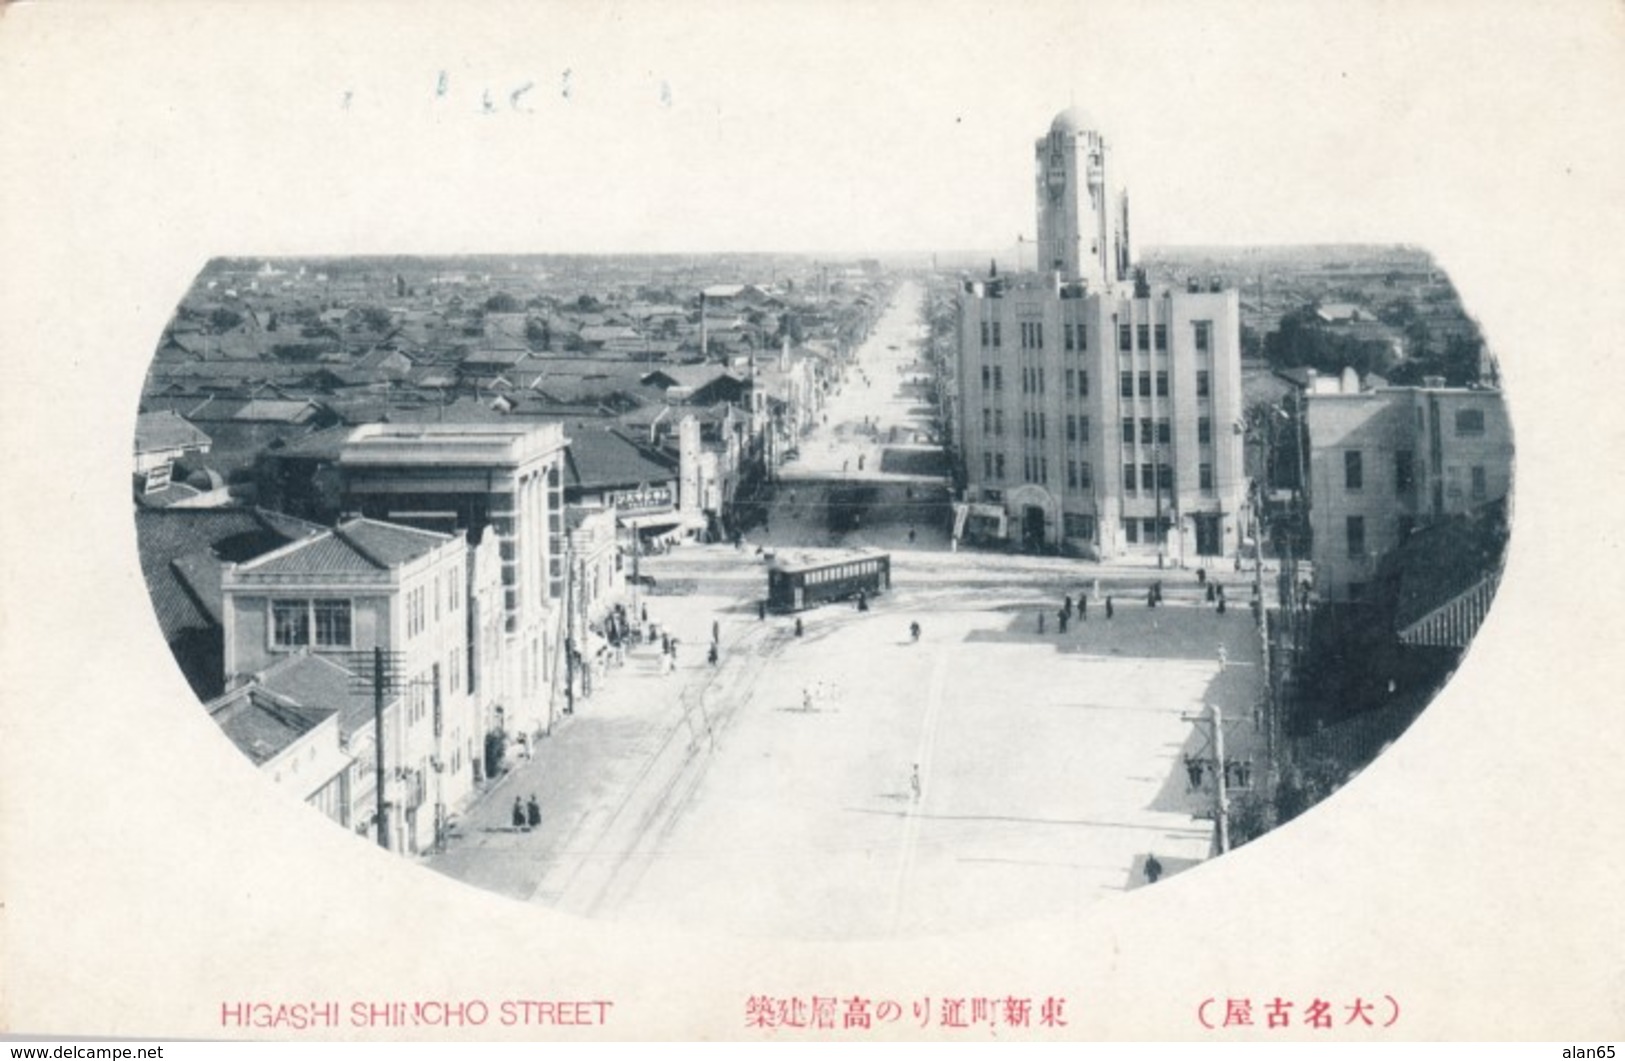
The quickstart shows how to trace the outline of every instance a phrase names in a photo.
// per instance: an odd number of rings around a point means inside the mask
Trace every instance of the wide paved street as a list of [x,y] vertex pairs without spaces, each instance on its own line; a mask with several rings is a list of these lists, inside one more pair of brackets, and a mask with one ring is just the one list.
[[[812,492],[846,461],[848,474],[874,474],[881,447],[852,428],[869,418],[910,445],[926,414],[906,384],[918,337],[918,290],[905,286],[861,354],[855,371],[787,475],[766,534],[753,535],[747,547],[687,545],[643,563],[658,589],[638,602],[681,641],[677,674],[661,674],[652,650],[637,650],[511,775],[461,818],[456,837],[434,868],[479,886],[574,914],[703,930],[817,939],[844,939],[946,933],[1073,915],[1088,905],[1144,885],[1144,859],[1153,852],[1169,874],[1186,871],[1211,856],[1213,788],[1190,788],[1184,757],[1204,753],[1206,727],[1191,720],[1209,703],[1224,709],[1231,755],[1259,756],[1252,712],[1260,691],[1258,648],[1240,576],[1226,574],[1236,606],[1222,616],[1202,603],[1193,574],[948,550],[941,526],[919,526],[912,545],[896,522],[868,527],[848,539],[894,549],[894,589],[861,613],[848,603],[809,610],[799,638],[789,617],[758,618],[754,602],[765,592],[765,563],[755,550],[830,544],[827,528],[797,515],[817,508]],[[515,832],[507,822],[513,798],[535,793],[545,809],[542,827]],[[1091,596],[1088,619],[1059,634],[1055,614],[1064,596]],[[1148,609],[1143,588],[1158,577],[1166,583],[1168,604]],[[714,622],[722,635],[720,667],[703,659]],[[924,627],[918,644],[907,636],[912,620]]]

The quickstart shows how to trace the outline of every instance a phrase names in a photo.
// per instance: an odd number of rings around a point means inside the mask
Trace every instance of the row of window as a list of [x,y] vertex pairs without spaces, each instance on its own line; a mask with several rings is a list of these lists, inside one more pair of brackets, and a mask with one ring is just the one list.
[[[1138,396],[1143,397],[1168,397],[1170,393],[1170,379],[1168,371],[1139,371],[1137,378],[1135,372],[1125,370],[1120,372],[1120,396],[1124,398],[1132,398],[1136,396],[1136,377],[1138,381]],[[1196,396],[1201,397],[1209,397],[1211,392],[1211,376],[1208,370],[1197,370],[1196,375]]]
[[[1173,465],[1148,463],[1137,465],[1129,463],[1123,465],[1123,489],[1126,494],[1149,493],[1157,491],[1172,493],[1176,487]],[[1088,490],[1094,487],[1091,463],[1085,461],[1067,460],[1067,489]],[[1023,455],[1023,481],[1047,485],[1049,480],[1047,457],[1040,455]],[[1006,473],[1005,455],[1001,453],[983,452],[983,477],[990,481],[1003,481]],[[1214,471],[1210,462],[1198,465],[1198,484],[1200,491],[1214,490]]]
[[350,600],[274,599],[271,605],[272,629],[272,646],[280,648],[293,648],[311,646],[326,648],[349,648],[352,643],[352,613]]
[[[1137,324],[1123,323],[1118,326],[1118,346],[1120,351],[1149,350],[1164,352],[1168,349],[1168,330],[1165,324]],[[1083,351],[1088,349],[1088,331],[1084,324],[1063,323],[1063,346],[1066,351]],[[1043,349],[1043,325],[1041,321],[1020,322],[1020,346],[1024,349]],[[980,321],[981,346],[985,348],[1002,348],[1001,321]],[[1194,321],[1193,325],[1194,345],[1197,352],[1208,352],[1212,347],[1212,321]]]
[[[1396,450],[1394,454],[1394,474],[1395,492],[1402,495],[1410,493],[1416,486],[1415,456],[1412,450]],[[1364,463],[1362,450],[1344,450],[1344,476],[1345,492],[1361,492],[1364,487]],[[1487,472],[1485,466],[1472,466],[1470,470],[1471,482],[1471,496],[1474,501],[1485,501],[1488,495]],[[1478,410],[1463,410],[1474,412]]]
[[805,572],[803,578],[803,585],[823,584],[840,581],[860,575],[872,575],[878,573],[881,565],[879,560],[868,560],[837,565],[832,567]]

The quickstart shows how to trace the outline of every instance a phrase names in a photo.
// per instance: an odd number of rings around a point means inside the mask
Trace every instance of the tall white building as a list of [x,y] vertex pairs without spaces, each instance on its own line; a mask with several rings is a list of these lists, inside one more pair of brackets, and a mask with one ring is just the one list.
[[974,538],[1009,538],[1034,551],[1057,550],[1098,559],[1141,553],[1177,562],[1233,555],[1241,544],[1246,483],[1242,457],[1239,305],[1235,291],[1156,290],[1127,279],[1131,267],[1126,195],[1115,184],[1107,142],[1071,110],[1061,113],[1037,145],[1040,272],[967,281],[961,294],[958,368],[963,456],[967,486],[965,533]]

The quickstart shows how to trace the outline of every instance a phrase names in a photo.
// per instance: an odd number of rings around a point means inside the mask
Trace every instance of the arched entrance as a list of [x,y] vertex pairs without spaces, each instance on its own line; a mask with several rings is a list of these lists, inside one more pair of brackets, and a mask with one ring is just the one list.
[[1015,528],[1018,541],[1024,552],[1046,552],[1058,539],[1058,503],[1043,487],[1027,484],[1012,490],[1008,496],[1006,510]]

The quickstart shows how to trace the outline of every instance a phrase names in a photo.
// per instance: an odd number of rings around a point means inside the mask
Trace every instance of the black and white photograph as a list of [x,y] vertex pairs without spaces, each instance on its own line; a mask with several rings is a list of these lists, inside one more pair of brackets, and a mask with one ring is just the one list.
[[0,1033],[295,1040],[1192,1041],[1593,1040],[1620,1026],[1621,853],[1615,535],[1622,438],[1610,415],[1621,270],[1620,131],[1607,88],[1625,89],[1625,18],[1611,5],[784,4],[542,4],[453,13],[425,5],[14,5],[0,22],[12,208],[5,219],[8,483],[0,856]]

